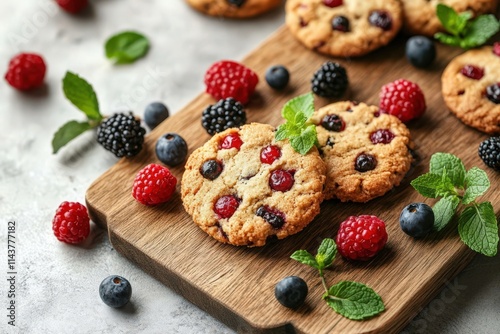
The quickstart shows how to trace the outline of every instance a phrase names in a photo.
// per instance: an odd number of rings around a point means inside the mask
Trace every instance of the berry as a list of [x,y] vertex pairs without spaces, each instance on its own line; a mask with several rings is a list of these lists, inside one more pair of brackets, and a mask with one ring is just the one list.
[[205,178],[211,180],[215,180],[222,172],[223,168],[222,163],[216,160],[206,160],[200,168],[200,174]]
[[490,137],[482,142],[479,146],[478,153],[483,162],[488,166],[497,171],[500,171],[500,137]]
[[337,7],[343,5],[343,0],[323,0],[323,4],[328,7],[332,8]]
[[461,69],[460,73],[465,76],[471,79],[478,80],[480,80],[484,75],[484,69],[477,66],[471,65],[466,65]]
[[359,155],[358,155],[355,161],[355,169],[359,172],[366,172],[375,169],[377,165],[377,161],[375,157],[372,155],[363,153]]
[[141,151],[144,140],[144,135],[146,131],[141,125],[140,121],[136,119],[131,112],[127,115],[123,113],[116,113],[101,123],[97,130],[97,140],[105,149],[110,151],[118,157],[131,157],[136,155]]
[[63,202],[59,206],[53,219],[53,231],[58,240],[70,244],[76,244],[82,242],[88,237],[90,230],[90,221],[86,207],[78,202]]
[[330,62],[328,61],[321,66],[321,68],[316,71],[311,81],[312,85],[312,90],[316,95],[329,98],[340,97],[346,91],[348,84],[348,80],[347,73],[344,67],[337,63]]
[[345,128],[345,123],[343,119],[339,116],[335,114],[330,114],[332,115],[326,115],[322,120],[321,125],[326,129],[330,131],[339,132],[343,131]]
[[219,198],[216,202],[214,206],[214,211],[218,216],[220,218],[230,218],[234,214],[238,207],[240,202],[235,196],[230,195],[226,195]]
[[219,100],[216,104],[208,106],[202,113],[202,125],[210,135],[221,132],[229,128],[238,127],[246,123],[246,114],[241,103],[232,98]]
[[237,133],[231,133],[224,137],[220,143],[219,146],[220,149],[227,149],[236,148],[238,151],[243,143],[243,142],[240,137]]
[[230,61],[220,61],[213,64],[206,72],[204,80],[206,87],[206,92],[213,96],[216,99],[223,99],[231,97],[243,104],[247,103],[252,95],[259,80],[257,75],[250,69],[236,62]]
[[134,180],[132,194],[135,199],[142,204],[147,205],[156,205],[168,201],[172,196],[176,188],[177,180],[174,175],[172,175],[169,169],[157,164],[149,164],[138,172]]
[[335,16],[332,20],[332,29],[335,30],[344,32],[348,32],[350,29],[349,20],[344,16],[338,15],[340,16]]
[[382,87],[380,95],[380,110],[381,112],[390,114],[399,118],[403,122],[407,122],[423,115],[426,109],[426,105],[425,98],[419,86],[414,83],[404,79],[399,79]]
[[301,306],[304,302],[307,296],[308,292],[308,287],[306,283],[302,278],[295,276],[286,277],[276,284],[275,289],[275,296],[279,303],[284,306],[288,308],[295,309]]
[[284,214],[280,211],[279,210],[270,208],[266,206],[261,206],[257,209],[256,214],[257,216],[261,217],[267,222],[275,229],[278,229],[282,227],[285,223],[285,218]]
[[88,5],[88,1],[86,0],[56,0],[57,3],[61,8],[70,13],[73,14],[79,13],[82,10]]
[[392,19],[389,13],[388,13],[384,11],[376,10],[372,12],[371,12],[368,19],[371,25],[378,27],[386,31],[390,30],[392,27]]
[[488,99],[492,102],[496,104],[500,104],[500,82],[491,85],[487,87],[486,91],[486,95]]
[[389,144],[395,137],[395,136],[390,130],[386,129],[380,129],[376,131],[375,131],[370,134],[370,139],[373,144],[378,144],[380,143],[385,144]]
[[294,177],[292,173],[291,172],[280,169],[272,171],[269,180],[269,185],[273,190],[278,191],[285,192],[291,189],[294,183]]
[[241,7],[246,1],[247,0],[226,0],[228,3],[237,7]]
[[420,68],[425,68],[431,65],[436,57],[436,50],[434,42],[430,39],[424,36],[413,36],[407,40],[406,47],[406,56],[410,63],[414,66]]
[[167,107],[163,103],[157,102],[153,102],[148,105],[145,110],[144,115],[144,120],[147,125],[150,129],[153,129],[159,125],[163,121],[169,117],[169,111]]
[[27,53],[23,53],[12,58],[9,64],[7,73],[5,75],[6,81],[13,87],[22,91],[29,90],[40,86],[43,84],[46,71],[46,66],[44,60],[40,55]]
[[270,87],[275,89],[280,90],[286,87],[289,81],[290,76],[288,71],[285,67],[280,65],[276,65],[269,68],[266,72],[265,77],[266,81]]
[[111,275],[104,279],[101,283],[99,287],[99,294],[103,302],[107,305],[114,308],[118,308],[122,307],[128,303],[131,297],[132,291],[131,285],[129,281],[123,277],[115,275]]
[[493,53],[498,56],[500,56],[500,42],[496,42],[495,44],[494,42],[493,49]]
[[176,166],[180,164],[185,161],[188,151],[188,147],[186,141],[182,137],[177,134],[173,133],[167,133],[159,138],[156,144],[155,151],[158,159],[163,163],[169,166]]
[[345,258],[353,260],[360,260],[365,261],[370,259],[376,255],[385,245],[388,238],[384,222],[375,216],[371,215],[362,215],[358,217],[354,216],[348,217],[345,221],[341,223],[336,239],[336,243],[340,254]]
[[271,164],[275,161],[281,157],[281,150],[278,146],[272,145],[270,145],[265,147],[261,150],[260,157],[260,161],[265,164]]
[[401,212],[399,220],[401,229],[407,234],[415,238],[421,238],[425,236],[433,230],[434,224],[434,213],[431,207],[426,204],[422,203],[413,203],[406,206]]

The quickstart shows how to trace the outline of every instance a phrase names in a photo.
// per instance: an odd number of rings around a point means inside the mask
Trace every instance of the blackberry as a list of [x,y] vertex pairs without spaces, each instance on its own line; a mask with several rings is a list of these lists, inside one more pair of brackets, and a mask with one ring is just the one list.
[[497,171],[500,171],[500,137],[490,137],[482,142],[479,147],[478,152],[480,157],[486,165]]
[[110,151],[118,157],[131,157],[136,155],[141,151],[144,140],[144,136],[146,131],[141,125],[140,121],[136,119],[131,112],[128,115],[123,113],[117,113],[107,119],[100,124],[97,131],[97,140],[105,149]]
[[238,127],[246,123],[246,114],[241,103],[232,98],[220,99],[216,104],[210,106],[202,112],[202,125],[210,135],[221,132],[229,128]]
[[233,5],[237,7],[241,7],[246,1],[247,0],[225,0],[231,5]]
[[322,97],[331,98],[339,97],[343,95],[347,88],[348,84],[348,80],[347,73],[344,67],[337,63],[330,62],[328,61],[322,65],[320,69],[315,72],[313,77],[311,81],[312,85],[312,91],[317,95]]

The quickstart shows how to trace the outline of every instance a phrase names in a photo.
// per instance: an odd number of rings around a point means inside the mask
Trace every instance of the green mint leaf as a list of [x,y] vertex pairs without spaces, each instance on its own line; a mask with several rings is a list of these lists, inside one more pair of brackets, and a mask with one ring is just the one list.
[[347,318],[354,320],[362,320],[378,314],[385,310],[385,307],[381,298],[374,290],[361,283],[346,281],[342,281],[331,287],[323,297],[326,301],[328,305],[338,313]]
[[277,130],[275,134],[275,139],[276,141],[280,141],[286,139],[288,134],[287,123],[283,124],[280,124],[282,125],[278,126]]
[[484,44],[494,35],[498,32],[500,28],[500,24],[498,20],[495,16],[490,14],[491,15],[482,15],[473,20],[468,26],[466,33],[463,39],[460,44],[460,47],[467,49],[476,47]]
[[[430,198],[435,198],[439,196],[443,191],[441,190],[443,184],[442,180],[442,176],[434,174],[428,173],[422,175],[411,181],[411,184],[422,196]],[[451,185],[451,180],[450,183]]]
[[333,239],[327,238],[322,241],[322,242],[318,249],[317,256],[316,254],[315,259],[321,269],[329,267],[332,264],[335,257],[337,253],[337,248],[335,243]]
[[125,32],[119,33],[111,37],[106,41],[105,50],[107,58],[114,59],[116,63],[121,64],[131,63],[144,56],[147,52],[149,48],[149,42],[146,37],[139,33],[131,31],[127,31]]
[[66,145],[69,142],[86,131],[92,128],[91,124],[88,122],[84,122],[70,121],[62,126],[54,135],[52,142],[53,154],[58,153],[59,149]]
[[441,198],[434,206],[433,210],[435,218],[434,227],[435,231],[439,231],[446,227],[453,217],[460,202],[460,199],[456,196],[449,196]]
[[487,256],[495,256],[497,253],[498,241],[499,241],[497,220],[492,206],[490,202],[484,202],[479,204],[468,207],[463,211],[459,219],[459,224],[458,228],[460,236],[463,242],[473,250]]
[[471,14],[466,14],[464,13],[460,15],[452,8],[448,6],[442,4],[438,4],[436,8],[436,13],[438,18],[445,29],[450,33],[455,36],[459,36],[465,28],[468,20],[471,18]]
[[86,80],[71,72],[67,72],[63,80],[63,90],[67,99],[79,109],[84,112],[88,119],[94,120],[98,122],[102,120],[102,115],[100,114],[98,100],[93,88]]
[[290,138],[290,143],[294,150],[298,152],[303,155],[307,154],[310,150],[315,144],[317,140],[316,126],[312,124],[303,129],[299,136],[294,136]]
[[316,260],[314,256],[307,251],[305,250],[298,250],[293,253],[290,257],[295,260],[303,264],[305,264],[314,268],[319,269],[320,269],[320,267]]
[[460,46],[461,44],[461,39],[460,37],[448,35],[440,32],[439,32],[434,35],[434,37],[435,39],[444,44],[452,46]]
[[474,167],[468,171],[465,178],[466,190],[462,199],[462,204],[469,204],[475,200],[478,197],[484,194],[488,190],[490,186],[490,182],[487,175],[485,171],[476,167]]
[[310,118],[314,112],[314,98],[312,93],[309,93],[296,97],[287,102],[284,106],[282,110],[282,114],[283,118],[289,122],[296,123],[296,114],[300,113],[304,116],[306,120]]
[[431,156],[430,163],[430,173],[440,175],[446,174],[454,186],[462,188],[464,187],[466,170],[464,165],[460,159],[453,154],[445,153],[436,153]]

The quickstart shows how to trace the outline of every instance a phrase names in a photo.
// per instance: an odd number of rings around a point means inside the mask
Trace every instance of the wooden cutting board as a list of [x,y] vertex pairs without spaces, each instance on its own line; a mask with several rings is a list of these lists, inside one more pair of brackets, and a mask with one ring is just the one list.
[[[449,60],[460,53],[460,49],[438,45],[438,57],[431,69],[421,70],[413,68],[404,57],[404,39],[362,58],[337,60],[347,68],[350,81],[350,91],[345,98],[378,105],[378,94],[382,85],[402,77],[420,84],[428,104],[427,113],[420,119],[409,124],[421,161],[400,186],[384,196],[365,204],[341,203],[332,199],[323,203],[320,215],[301,233],[259,248],[240,248],[218,243],[199,229],[183,209],[178,189],[171,202],[155,207],[147,207],[137,203],[131,196],[132,182],[138,170],[150,163],[159,163],[153,150],[157,139],[166,132],[178,132],[187,142],[191,152],[210,138],[201,125],[201,111],[215,100],[203,92],[183,109],[168,119],[147,136],[144,150],[135,158],[121,160],[92,184],[86,195],[87,204],[93,221],[103,227],[107,227],[112,245],[127,258],[201,308],[240,332],[289,332],[294,330],[301,333],[394,333],[399,331],[473,258],[474,253],[460,242],[455,222],[445,230],[419,241],[410,238],[399,229],[399,214],[404,206],[415,201],[433,202],[422,198],[409,184],[410,180],[427,171],[430,156],[435,152],[449,152],[458,155],[468,168],[478,166],[487,170],[493,185],[485,197],[492,202],[498,216],[500,205],[500,192],[494,190],[500,185],[500,174],[486,168],[477,155],[478,144],[487,136],[467,127],[449,113],[441,97],[440,75]],[[347,263],[339,256],[326,274],[327,284],[332,285],[342,280],[353,280],[367,284],[380,294],[386,306],[386,312],[367,321],[351,321],[337,314],[321,299],[323,288],[315,271],[288,258],[294,251],[302,248],[314,253],[322,239],[335,236],[340,222],[350,215],[375,214],[386,222],[389,238],[386,248],[370,263]],[[291,98],[309,91],[312,74],[328,58],[306,49],[293,38],[285,27],[276,33],[242,61],[258,73],[261,81],[251,102],[246,109],[249,122],[255,121],[277,125],[281,123],[280,109]],[[299,275],[310,285],[306,305],[295,311],[284,308],[274,298],[274,285],[288,275]],[[273,64],[283,64],[291,71],[291,83],[284,92],[275,92],[264,81],[265,70]],[[171,170],[180,181],[184,168],[179,167]],[[316,98],[316,108],[334,101]]]

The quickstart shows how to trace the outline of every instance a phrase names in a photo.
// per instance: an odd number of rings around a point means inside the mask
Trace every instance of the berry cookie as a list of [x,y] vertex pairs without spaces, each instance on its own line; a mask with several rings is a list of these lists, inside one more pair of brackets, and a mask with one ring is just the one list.
[[305,156],[295,152],[287,140],[276,142],[274,138],[274,128],[269,125],[253,123],[239,128],[232,128],[215,135],[204,145],[193,152],[186,163],[181,190],[184,207],[199,227],[218,241],[234,245],[263,246],[268,238],[274,236],[281,239],[298,232],[308,225],[319,212],[325,178],[326,168],[315,147]]
[[327,177],[324,191],[325,199],[336,198],[342,201],[365,202],[384,194],[399,184],[410,168],[413,160],[411,152],[412,145],[409,129],[396,117],[388,114],[380,113],[378,107],[350,102],[338,102],[324,107],[315,112],[311,120],[317,125],[318,140],[323,159],[327,166]]
[[293,35],[308,48],[328,55],[345,57],[354,56],[361,56],[389,43],[399,31],[402,24],[402,14],[400,0],[373,0],[369,1],[361,0],[288,0],[286,4],[286,22]]
[[494,13],[497,6],[498,0],[400,0],[403,6],[404,26],[403,30],[412,35],[424,35],[432,37],[436,33],[444,30],[436,14],[436,6],[440,3],[451,7],[459,13],[467,11],[471,11],[475,17],[476,16],[486,13]]
[[468,51],[454,58],[448,65],[444,71],[441,79],[442,83],[442,91],[443,97],[448,107],[461,121],[467,125],[475,128],[480,131],[490,134],[500,134],[500,45],[496,44],[495,48],[488,46],[478,49]]
[[192,7],[206,14],[213,16],[218,16],[232,18],[246,18],[255,16],[264,13],[273,9],[280,5],[282,1],[280,0],[186,0]]

